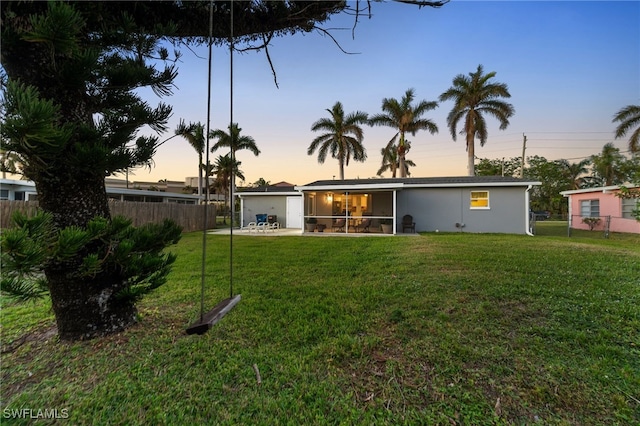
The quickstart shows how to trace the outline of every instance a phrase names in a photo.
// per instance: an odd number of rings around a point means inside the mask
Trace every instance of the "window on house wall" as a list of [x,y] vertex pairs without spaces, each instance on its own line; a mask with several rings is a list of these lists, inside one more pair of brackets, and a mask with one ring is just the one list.
[[0,200],[8,200],[9,196],[9,191],[6,189],[1,189],[0,192]]
[[307,215],[312,216],[316,215],[315,210],[315,195],[311,194],[310,194],[307,199]]
[[136,196],[126,195],[123,197],[124,201],[139,202],[144,202],[144,197],[142,196]]
[[580,200],[580,213],[581,217],[600,217],[599,204],[599,200]]
[[24,201],[25,199],[25,192],[23,191],[15,191],[14,196],[16,201]]
[[489,191],[470,191],[470,209],[490,209],[489,198]]
[[635,219],[635,217],[633,214],[633,210],[640,209],[640,199],[634,198],[622,198],[621,206],[622,218]]

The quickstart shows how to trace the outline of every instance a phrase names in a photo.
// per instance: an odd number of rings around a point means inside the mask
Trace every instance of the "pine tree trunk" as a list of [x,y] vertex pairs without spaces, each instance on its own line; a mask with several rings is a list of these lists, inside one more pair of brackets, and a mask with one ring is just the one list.
[[[74,258],[49,264],[44,267],[57,324],[59,337],[63,340],[77,340],[93,338],[122,330],[136,322],[136,309],[133,302],[120,300],[116,294],[124,287],[124,283],[117,270],[106,271],[91,277],[79,276],[78,271],[85,253],[79,253]],[[84,228],[91,219],[97,216],[110,218],[103,176],[77,176],[61,173],[36,179],[40,207],[53,214],[56,229],[72,226]]]
[[60,339],[71,341],[89,339],[102,336],[123,330],[136,322],[137,312],[134,302],[120,300],[117,296],[118,291],[123,287],[114,274],[106,274],[88,279],[77,279],[66,268],[49,267],[46,272],[54,312]]

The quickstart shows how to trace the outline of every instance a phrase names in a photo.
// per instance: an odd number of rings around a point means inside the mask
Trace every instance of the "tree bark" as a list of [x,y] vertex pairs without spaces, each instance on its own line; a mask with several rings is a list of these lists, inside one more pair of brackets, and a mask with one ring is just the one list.
[[[107,270],[90,277],[80,275],[78,271],[87,252],[80,251],[75,257],[61,261],[54,261],[44,267],[46,275],[59,335],[62,340],[79,340],[92,338],[123,330],[137,321],[135,304],[129,300],[122,300],[117,297],[118,292],[124,288],[126,283],[116,270]],[[36,180],[40,206],[46,211],[52,213],[56,229],[75,226],[85,229],[89,221],[97,216],[110,219],[110,216],[103,177],[98,173],[94,176],[76,176],[62,172],[53,175],[41,176]],[[98,247],[90,247],[86,250],[96,249]]]
[[404,133],[401,133],[400,138],[398,145],[398,161],[399,165],[398,166],[401,179],[406,177],[405,154],[406,156],[405,142]]
[[468,154],[468,164],[467,166],[468,176],[475,176],[475,164],[474,166],[475,161],[474,132],[467,129],[466,142]]
[[124,286],[122,282],[118,283],[117,278],[108,273],[88,279],[79,279],[73,276],[64,265],[53,265],[46,270],[52,305],[54,311],[60,339],[69,341],[89,339],[124,330],[136,322],[137,312],[134,302],[121,300],[116,295]]

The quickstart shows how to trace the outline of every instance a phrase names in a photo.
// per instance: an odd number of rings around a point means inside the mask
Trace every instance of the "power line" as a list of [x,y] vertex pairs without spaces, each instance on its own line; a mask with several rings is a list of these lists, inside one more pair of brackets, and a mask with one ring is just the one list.
[[563,132],[560,131],[556,132],[527,132],[527,134],[610,134],[614,133],[610,131],[608,132],[595,132],[591,131],[587,132],[574,132],[576,131],[570,132]]

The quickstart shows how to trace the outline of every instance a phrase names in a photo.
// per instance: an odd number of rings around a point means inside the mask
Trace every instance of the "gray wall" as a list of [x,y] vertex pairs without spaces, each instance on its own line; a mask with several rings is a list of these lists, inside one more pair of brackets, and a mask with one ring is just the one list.
[[282,228],[287,227],[286,220],[286,195],[262,195],[260,196],[247,196],[243,197],[243,222],[242,226],[246,226],[250,222],[255,222],[257,214],[277,215],[277,220]]
[[[525,187],[478,187],[476,188],[429,188],[407,189],[398,192],[397,199],[397,210],[398,232],[402,232],[400,222],[405,214],[409,214],[413,216],[417,232],[424,231],[431,232],[437,230],[444,232],[501,233],[524,234],[526,229]],[[490,209],[470,209],[470,195],[470,191],[489,191]],[[457,228],[455,223],[465,223],[464,228]]]

